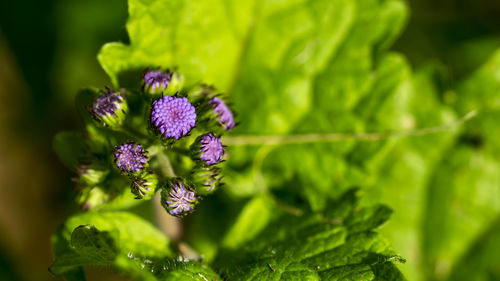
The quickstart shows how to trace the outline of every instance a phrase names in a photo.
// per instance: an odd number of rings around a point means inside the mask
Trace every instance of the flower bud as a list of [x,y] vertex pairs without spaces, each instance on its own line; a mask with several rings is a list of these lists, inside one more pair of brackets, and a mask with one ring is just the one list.
[[179,72],[175,71],[172,73],[171,74],[171,79],[168,87],[164,93],[166,95],[172,96],[181,91],[184,85],[184,78]]
[[118,92],[114,92],[108,91],[108,92],[96,98],[90,111],[94,118],[102,123],[106,126],[114,128],[121,126],[125,119],[128,111],[128,106],[125,100]]
[[223,177],[221,174],[221,168],[214,166],[209,167],[205,166],[196,166],[193,170],[191,174],[191,180],[195,187],[197,193],[203,195],[207,195],[212,193],[216,190],[223,184],[221,181]]
[[78,178],[76,180],[79,184],[92,186],[101,183],[106,177],[109,173],[109,171],[98,167],[94,165],[80,165],[77,169]]
[[198,111],[200,116],[204,123],[208,124],[210,129],[218,127],[222,129],[222,131],[228,131],[233,129],[236,125],[233,113],[224,99],[219,95],[214,96],[209,94],[203,99],[199,100],[200,102],[199,110]]
[[162,205],[166,210],[170,214],[174,216],[184,216],[193,211],[195,207],[198,203],[198,198],[195,193],[193,186],[184,180],[180,178],[173,178],[169,180],[167,185],[167,189],[163,189],[161,193],[161,201]]
[[200,102],[200,103],[207,99],[207,98],[215,96],[215,89],[216,88],[211,85],[203,84],[199,84],[192,88],[187,94],[190,98],[191,99],[196,102]]
[[136,174],[142,171],[146,168],[148,162],[148,158],[147,153],[142,147],[142,146],[133,142],[129,142],[119,146],[115,149],[114,156],[114,161],[117,167],[122,173],[131,175]]
[[81,209],[86,211],[88,210],[97,208],[109,201],[109,195],[103,191],[101,187],[97,186],[87,186],[81,190],[81,192],[77,195],[76,202],[80,205]]
[[200,135],[191,146],[191,150],[193,159],[197,161],[200,161],[206,165],[213,165],[221,162],[223,158],[224,154],[224,147],[221,142],[220,138],[211,133]]
[[152,106],[150,120],[152,127],[166,140],[177,140],[189,133],[195,125],[197,116],[195,107],[184,97],[168,96],[164,96],[152,102]]
[[172,73],[167,70],[166,73],[161,71],[146,70],[143,75],[143,88],[145,92],[153,95],[160,94],[164,93],[168,88],[172,78]]
[[147,200],[151,199],[155,192],[156,188],[158,184],[158,180],[157,176],[150,171],[148,171],[137,177],[132,179],[131,185],[131,189],[132,193],[136,195],[136,199],[143,199]]

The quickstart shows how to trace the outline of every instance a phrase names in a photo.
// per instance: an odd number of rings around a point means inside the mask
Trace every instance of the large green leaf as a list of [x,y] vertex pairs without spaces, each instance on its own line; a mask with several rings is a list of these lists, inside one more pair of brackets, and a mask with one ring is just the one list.
[[[378,202],[386,204],[396,210],[389,224],[381,231],[391,242],[396,251],[406,257],[408,262],[400,267],[407,277],[412,280],[418,280],[423,270],[419,267],[419,261],[421,257],[420,242],[421,224],[421,215],[424,210],[422,202],[425,197],[426,185],[435,168],[439,163],[442,156],[453,143],[458,130],[451,130],[441,133],[400,140],[390,146],[384,157],[380,158],[378,162],[367,167],[365,190],[367,194],[362,198],[367,202]],[[429,65],[415,72],[412,79],[408,107],[402,119],[407,129],[429,127],[451,122],[456,116],[450,107],[443,104],[439,98],[442,90],[435,82],[442,80],[442,68],[438,65]]]
[[455,264],[452,272],[448,280],[466,280],[470,281],[491,280],[496,280],[500,279],[500,271],[498,270],[500,267],[500,251],[497,250],[500,248],[500,220],[497,219],[485,232],[478,237],[477,241],[473,243],[465,255]]
[[87,212],[69,218],[53,237],[53,242],[56,259],[50,269],[53,274],[68,277],[68,275],[78,271],[81,266],[88,265],[114,265],[134,276],[146,275],[140,268],[139,260],[144,259],[163,258],[172,257],[172,252],[169,247],[169,241],[164,235],[147,222],[136,216],[125,212]]
[[425,210],[423,214],[422,258],[426,275],[439,280],[447,279],[452,268],[456,268],[461,256],[465,255],[468,249],[483,239],[481,235],[497,218],[500,213],[500,178],[498,172],[500,168],[499,154],[500,148],[497,139],[500,131],[496,122],[500,116],[499,92],[500,86],[500,61],[498,51],[486,64],[457,86],[453,91],[449,91],[444,94],[445,101],[451,104],[461,113],[474,109],[479,110],[478,117],[471,121],[463,130],[453,146],[447,150],[432,176],[428,185]]
[[394,254],[388,245],[374,230],[388,219],[392,211],[386,207],[380,205],[367,208],[358,208],[356,190],[350,190],[337,201],[331,201],[325,211],[305,214],[300,216],[285,214],[276,219],[254,239],[246,243],[242,249],[230,251],[222,254],[216,263],[222,268],[224,277],[231,280],[405,280],[393,262],[399,262],[403,261],[400,257]]
[[236,70],[238,58],[241,54],[248,31],[253,21],[254,1],[249,1],[234,3],[230,1],[188,1],[176,0],[172,1],[154,0],[131,0],[129,4],[129,17],[127,28],[130,39],[130,45],[119,43],[111,43],[104,46],[98,55],[99,61],[112,80],[114,84],[124,86],[130,77],[137,78],[144,68],[160,66],[167,67],[177,67],[187,78],[188,83],[197,82],[202,79],[208,83],[214,83],[219,87],[227,89],[231,76]]
[[200,281],[221,279],[206,265],[193,261],[180,261],[174,258],[173,253],[169,247],[169,241],[162,233],[147,222],[136,216],[126,212],[89,212],[71,217],[58,231],[53,240],[56,259],[50,268],[51,272],[57,276],[63,276],[68,280],[85,280],[82,273],[82,267],[89,265],[112,266],[125,274],[138,280],[196,280]]
[[[482,240],[481,234],[498,215],[498,177],[495,172],[498,168],[498,145],[496,139],[499,133],[496,124],[498,114],[495,104],[498,94],[498,81],[495,75],[498,63],[496,55],[491,60],[464,82],[451,91],[446,81],[446,71],[442,66],[431,64],[419,69],[413,76],[409,108],[406,118],[412,127],[430,127],[449,122],[459,114],[464,114],[474,109],[481,112],[463,127],[436,134],[402,140],[398,141],[378,164],[371,166],[367,183],[365,201],[385,203],[397,211],[389,224],[381,231],[391,242],[396,251],[406,257],[409,261],[400,268],[410,280],[447,279],[452,268],[458,268],[461,264],[456,264],[468,249]],[[489,86],[473,89],[475,84]]]
[[[242,120],[241,125],[236,131],[241,133],[268,134],[351,132],[366,130],[387,130],[401,128],[401,120],[406,108],[409,79],[409,68],[403,57],[396,54],[384,55],[380,52],[400,29],[406,14],[406,7],[400,1],[326,1],[315,1],[311,8],[301,9],[290,9],[266,18],[256,24],[255,38],[266,38],[266,40],[254,39],[249,46],[246,60],[242,61],[242,71],[234,85],[233,100]],[[259,174],[262,167],[266,176],[264,181],[254,182],[254,193],[259,193],[263,189],[276,188],[287,182],[289,188],[303,195],[315,209],[321,208],[328,197],[334,198],[351,185],[362,183],[363,170],[357,164],[383,151],[387,144],[360,145],[347,141],[334,144],[295,144],[256,150],[235,150],[233,154],[243,154],[255,160],[244,163],[251,169],[254,177]],[[234,164],[239,182],[229,179],[233,184],[229,187],[232,194],[249,195],[248,178],[242,178],[241,163]],[[283,30],[280,37],[271,37],[268,33],[283,26],[296,26],[298,21],[304,26],[293,31]],[[323,35],[336,39],[320,46],[314,45]],[[339,11],[343,16],[334,16]]]

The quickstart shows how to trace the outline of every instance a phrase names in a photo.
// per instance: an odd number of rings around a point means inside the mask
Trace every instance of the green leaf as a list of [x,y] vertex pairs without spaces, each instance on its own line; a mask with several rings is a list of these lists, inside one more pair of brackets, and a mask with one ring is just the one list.
[[500,82],[500,50],[497,50],[488,60],[487,62],[466,79],[457,86],[455,91],[449,92],[446,97],[450,103],[454,103],[454,104],[460,112],[465,112],[477,109],[494,110],[498,110],[500,106],[500,96],[498,93]]
[[230,248],[236,248],[240,246],[245,242],[253,238],[264,229],[273,216],[274,202],[269,198],[263,195],[264,196],[257,196],[252,199],[243,207],[234,223],[226,234],[222,242],[222,246]]
[[92,225],[83,225],[78,227],[72,232],[70,246],[71,244],[72,250],[64,253],[57,257],[55,261],[50,268],[50,271],[57,276],[60,275],[64,275],[68,272],[75,271],[75,268],[87,265],[101,265],[103,266],[113,264],[114,261],[119,253],[119,251],[114,244],[113,238],[106,232],[101,232]]
[[171,257],[172,253],[169,247],[169,241],[164,235],[147,222],[136,216],[125,212],[111,212],[107,213],[89,212],[70,217],[53,238],[54,251],[57,258],[49,270],[56,275],[65,275],[69,272],[76,271],[80,266],[93,264],[100,265],[114,265],[133,275],[144,275],[134,257],[147,258],[156,258]]
[[391,251],[388,245],[374,230],[388,219],[391,210],[384,206],[376,206],[368,208],[361,208],[357,206],[356,190],[350,190],[337,201],[329,202],[328,209],[322,212],[308,213],[302,216],[284,215],[275,220],[262,232],[254,239],[248,242],[241,250],[225,252],[215,264],[222,267],[224,277],[231,280],[347,280],[397,280],[405,280],[393,263],[405,261]]
[[426,219],[423,226],[423,251],[427,269],[436,271],[428,274],[435,274],[441,278],[446,277],[449,272],[450,268],[457,259],[483,230],[488,225],[496,218],[500,210],[500,190],[498,186],[500,179],[497,171],[500,167],[498,160],[487,154],[462,144],[452,148],[440,164],[440,168],[435,171],[428,188],[426,212]]
[[473,243],[466,253],[455,265],[449,279],[447,280],[455,280],[459,281],[464,280],[498,280],[500,277],[500,273],[498,269],[500,268],[500,247],[500,221],[498,218],[487,230],[478,237],[477,241]]
[[422,263],[423,272],[428,279],[444,280],[451,278],[449,274],[461,264],[461,258],[482,239],[482,235],[497,219],[500,212],[500,196],[499,179],[497,171],[500,166],[498,159],[500,148],[497,139],[499,131],[497,121],[500,115],[500,107],[498,102],[500,83],[498,72],[500,59],[497,51],[487,63],[451,90],[446,91],[442,95],[444,101],[454,107],[460,114],[472,110],[479,110],[479,115],[464,126],[452,144],[443,150],[442,157],[432,172],[426,187],[426,204],[422,213],[423,221],[421,248]]
[[[422,223],[421,216],[425,209],[421,202],[425,199],[425,194],[429,178],[438,166],[441,159],[452,145],[458,133],[458,130],[451,130],[441,133],[412,138],[402,139],[391,145],[385,156],[379,159],[376,165],[370,165],[365,178],[366,183],[363,187],[367,195],[362,198],[367,204],[376,202],[386,204],[396,211],[392,217],[391,223],[382,229],[381,233],[390,240],[396,251],[407,258],[409,262],[399,267],[408,279],[413,280],[421,279],[423,269],[418,264],[421,254],[421,243],[420,239]],[[444,78],[442,65],[432,64],[421,68],[414,72],[411,82],[412,85],[408,102],[408,111],[404,113],[402,119],[408,128],[426,128],[448,123],[457,118],[451,107],[444,104],[440,98]]]
[[49,270],[57,276],[63,276],[68,280],[84,280],[82,267],[89,265],[112,266],[129,276],[139,280],[221,280],[207,265],[196,262],[187,262],[175,260],[173,254],[169,247],[169,241],[162,233],[147,222],[130,213],[122,212],[88,212],[69,218],[53,238],[54,251],[56,255],[56,259]]
[[127,25],[127,29],[130,39],[130,45],[119,43],[111,43],[104,46],[98,56],[99,61],[115,85],[125,86],[127,79],[131,81],[136,80],[145,67],[178,67],[179,71],[186,76],[188,85],[199,81],[203,78],[203,82],[216,84],[226,90],[231,76],[227,74],[234,72],[237,59],[240,55],[245,36],[250,24],[254,0],[236,4],[229,1],[186,1],[176,0],[172,1],[154,0],[130,0],[129,5],[129,19]]
[[[397,54],[386,55],[381,52],[401,29],[406,17],[406,6],[399,1],[315,1],[311,8],[295,8],[305,3],[284,4],[256,23],[239,76],[231,93],[242,124],[234,131],[242,133],[285,135],[291,133],[325,133],[340,132],[385,131],[404,128],[401,124],[406,110],[409,93],[410,71],[406,60]],[[364,184],[364,168],[368,165],[375,166],[390,148],[392,142],[356,145],[351,141],[332,144],[301,144],[286,145],[253,153],[253,149],[238,149],[237,153],[256,159],[246,166],[254,171],[252,175],[257,179],[260,173],[264,173],[265,181],[254,182],[254,190],[248,189],[251,183],[239,164],[228,165],[236,171],[235,176],[229,175],[231,193],[246,196],[250,192],[259,193],[262,189],[279,188],[286,182],[287,187],[305,197],[314,209],[322,209],[328,197],[335,198],[350,186]],[[314,45],[324,37],[335,38],[320,46]],[[299,24],[301,28],[290,28]]]
[[[264,170],[272,171],[266,176],[276,182],[276,174],[283,175],[285,181],[291,181],[294,189],[308,200],[313,209],[322,209],[327,199],[337,197],[350,186],[357,185],[365,185],[367,181],[364,173],[377,166],[394,144],[394,141],[382,141],[370,143],[356,143],[349,141],[340,143],[302,144],[292,144],[278,147],[268,155],[264,163]],[[328,109],[313,111],[298,124],[295,133],[319,133],[369,131],[383,131],[403,129],[402,121],[407,107],[406,102],[410,93],[409,81],[409,69],[407,64],[401,56],[394,54],[383,56],[377,69],[375,79],[370,83],[368,94],[355,102],[354,112],[350,112],[345,109],[341,110]],[[334,83],[330,87],[338,87],[343,83]],[[351,97],[356,96],[356,92],[352,92]],[[336,91],[343,92],[337,88],[332,90]]]
[[112,262],[119,252],[119,251],[114,244],[113,238],[106,232],[102,232],[92,225],[82,225],[74,229],[71,236],[71,245],[79,254],[81,256],[87,257],[89,261],[97,262],[95,264],[108,264]]
[[223,280],[211,269],[206,265],[199,262],[190,261],[186,262],[181,262],[173,260],[169,260],[165,262],[160,262],[152,267],[152,270],[156,273],[158,280],[167,281],[204,281],[208,280],[212,281]]

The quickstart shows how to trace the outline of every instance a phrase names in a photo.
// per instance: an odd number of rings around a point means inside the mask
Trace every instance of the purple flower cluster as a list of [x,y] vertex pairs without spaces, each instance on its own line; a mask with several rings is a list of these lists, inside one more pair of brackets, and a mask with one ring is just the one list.
[[213,133],[208,133],[202,136],[198,139],[200,150],[199,148],[200,157],[199,155],[200,160],[204,161],[208,165],[213,165],[218,163],[222,161],[224,154],[224,148],[221,142],[220,138],[216,137]]
[[145,151],[141,145],[131,142],[122,145],[116,148],[114,156],[116,167],[117,165],[118,169],[125,173],[136,173],[142,171],[145,167],[147,163],[148,159]]
[[212,99],[208,100],[208,104],[212,106],[214,114],[216,115],[216,119],[219,124],[226,130],[230,130],[234,128],[236,124],[235,125],[234,117],[232,112],[227,105],[221,98],[217,97],[213,97]]
[[150,70],[145,72],[143,76],[144,87],[154,93],[156,93],[162,91],[162,90],[166,90],[172,78],[172,73],[169,72],[165,73],[161,71],[152,71]]
[[176,216],[181,216],[186,214],[194,210],[195,206],[198,202],[198,199],[192,187],[190,186],[186,186],[182,180],[178,179],[173,179],[170,184],[170,188],[166,196],[162,196],[163,204],[169,214]]
[[[235,127],[234,115],[223,96],[215,94],[215,88],[202,84],[188,89],[184,89],[184,78],[179,72],[161,71],[148,70],[143,73],[141,90],[142,96],[134,98],[135,91],[124,89],[111,91],[108,87],[105,91],[89,93],[98,96],[88,110],[99,123],[109,130],[109,142],[113,143],[124,138],[131,138],[133,142],[119,143],[112,153],[114,165],[129,182],[131,190],[136,199],[152,199],[157,190],[161,190],[161,203],[168,213],[175,216],[183,216],[193,211],[201,198],[212,193],[223,184],[220,164],[225,159],[225,147],[221,141],[221,134]],[[77,184],[81,187],[80,194],[81,205],[93,207],[104,204],[115,197],[102,187],[112,184],[117,173],[111,173],[109,167],[103,167],[108,161],[100,162],[106,157],[100,157],[87,166],[79,166]],[[190,156],[193,163],[189,163],[192,171],[186,171],[182,178],[169,178],[167,182],[161,183],[162,178],[170,176],[157,174],[155,169],[151,169],[148,154],[141,144],[151,147],[156,155],[166,157],[162,150],[167,145],[169,160],[183,161],[179,156]],[[90,157],[102,151],[100,138],[99,145],[90,147]],[[142,116],[146,99],[150,107],[149,116]],[[150,131],[156,133],[160,138],[153,138],[144,131],[148,123]],[[100,137],[106,136],[106,130],[99,129]],[[177,153],[179,157],[170,157],[170,153]],[[90,139],[97,135],[89,132]],[[159,163],[152,163],[151,167],[157,167]],[[161,160],[153,157],[153,161]],[[131,102],[129,109],[127,102]],[[192,134],[196,137],[187,137]]]
[[183,136],[187,135],[195,125],[197,117],[195,107],[184,97],[179,97],[163,96],[163,97],[153,102],[152,107],[150,120],[152,124],[161,134],[165,139],[179,139]]

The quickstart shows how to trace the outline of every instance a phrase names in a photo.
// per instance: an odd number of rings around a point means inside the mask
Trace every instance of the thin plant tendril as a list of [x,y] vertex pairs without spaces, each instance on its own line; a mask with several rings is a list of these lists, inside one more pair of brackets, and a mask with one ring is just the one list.
[[301,134],[281,136],[275,135],[269,135],[253,136],[249,135],[245,136],[223,136],[222,141],[225,145],[234,146],[252,146],[269,145],[292,144],[331,142],[335,142],[352,140],[361,141],[376,141],[389,139],[402,138],[416,136],[422,136],[442,132],[459,126],[471,119],[477,115],[477,111],[473,110],[462,117],[452,122],[438,126],[406,131],[398,131],[383,133],[337,133],[315,134]]

